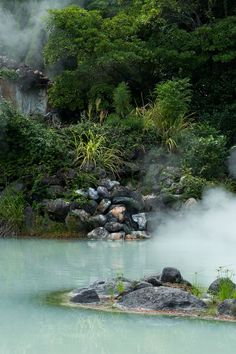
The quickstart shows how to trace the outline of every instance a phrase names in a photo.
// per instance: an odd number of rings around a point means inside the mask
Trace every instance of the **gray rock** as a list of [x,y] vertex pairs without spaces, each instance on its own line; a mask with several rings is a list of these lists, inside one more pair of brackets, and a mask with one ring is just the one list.
[[146,212],[155,211],[160,207],[160,198],[154,194],[149,195],[143,196],[144,204],[144,209]]
[[71,302],[78,303],[96,303],[100,302],[100,299],[97,293],[94,289],[86,289],[86,288],[78,291],[78,293],[71,298]]
[[89,228],[89,224],[90,214],[89,214],[85,211],[81,209],[75,209],[70,211],[65,220],[67,227],[70,231],[87,231]]
[[94,200],[89,200],[84,204],[83,204],[82,208],[88,213],[92,215],[96,212],[98,205],[98,203]]
[[99,198],[99,196],[97,192],[94,188],[89,188],[88,191],[88,196],[93,200],[98,200]]
[[107,217],[105,215],[99,214],[101,215],[96,215],[89,218],[88,221],[89,229],[91,230],[96,228],[100,226],[104,226],[105,225],[107,221]]
[[98,196],[103,199],[105,198],[109,198],[110,194],[106,187],[101,186],[100,185],[97,189]]
[[50,200],[46,202],[45,208],[49,215],[51,219],[58,221],[64,221],[66,217],[69,212],[70,208],[70,203],[65,201],[62,199],[56,199],[54,200]]
[[95,229],[88,233],[87,236],[90,239],[98,239],[102,240],[103,239],[107,239],[109,236],[109,232],[103,227],[99,227]]
[[221,315],[233,317],[235,318],[236,316],[236,299],[227,299],[218,305],[218,311],[219,315]]
[[147,221],[146,214],[144,213],[138,213],[140,214],[136,214],[132,215],[132,217],[133,221],[137,223],[138,225],[139,230],[146,230],[147,225]]
[[197,200],[194,198],[190,198],[184,203],[184,207],[186,210],[190,210],[196,207],[198,204]]
[[217,279],[211,283],[208,289],[208,292],[212,294],[217,294],[219,291],[222,283],[226,282],[228,283],[231,288],[232,286],[232,292],[235,288],[236,290],[236,284],[232,282],[233,281],[228,278],[219,278]]
[[104,187],[109,191],[111,191],[115,186],[119,186],[121,184],[117,181],[112,181],[109,179],[102,179],[100,183],[100,185]]
[[108,199],[102,199],[97,208],[97,212],[99,213],[103,213],[102,214],[106,212],[109,208],[111,205],[111,201]]
[[201,310],[206,308],[206,304],[201,300],[189,293],[180,289],[161,286],[159,287],[148,287],[137,290],[124,295],[122,299],[118,304],[126,308],[154,310],[177,310],[186,311],[197,310]]
[[108,235],[108,240],[114,240],[112,241],[119,240],[124,240],[125,236],[125,232],[113,232],[115,233],[110,233],[109,237]]
[[160,280],[160,275],[152,275],[144,277],[144,281],[149,283],[152,284],[152,285],[158,287],[156,286],[161,286],[163,285],[161,281]]
[[124,225],[120,223],[116,222],[109,222],[105,224],[105,226],[106,230],[112,233],[122,231],[124,230]]
[[164,282],[175,283],[181,283],[183,280],[182,276],[179,270],[175,268],[169,267],[167,267],[163,269],[160,279],[161,282],[166,283]]
[[144,209],[144,205],[143,198],[141,194],[126,187],[120,186],[116,186],[113,190],[111,195],[113,203],[116,204],[123,204],[133,211],[140,211]]
[[126,235],[126,239],[129,240],[144,239],[150,239],[150,235],[148,235],[148,233],[144,231],[134,231],[130,232],[130,233]]
[[133,289],[134,291],[137,290],[149,287],[150,287],[154,286],[150,283],[145,281],[141,281],[136,284],[135,285]]
[[120,294],[121,293],[131,291],[133,288],[133,282],[130,280],[121,276],[114,278],[104,281],[97,281],[92,284],[91,284],[89,288],[95,289],[97,293],[101,296],[116,296]]
[[140,202],[132,198],[126,197],[116,197],[112,199],[113,204],[122,204],[126,206],[127,210],[131,213],[135,213],[143,210],[142,205]]

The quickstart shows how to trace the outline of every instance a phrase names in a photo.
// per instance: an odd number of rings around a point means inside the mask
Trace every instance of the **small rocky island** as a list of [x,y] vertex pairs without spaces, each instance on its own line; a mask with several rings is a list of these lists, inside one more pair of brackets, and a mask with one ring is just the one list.
[[64,293],[60,300],[63,305],[88,308],[107,311],[114,311],[139,313],[173,315],[193,317],[208,319],[228,320],[233,321],[236,319],[236,299],[226,299],[220,302],[219,294],[221,287],[230,286],[232,290],[236,290],[236,285],[229,278],[217,278],[205,291],[201,292],[193,285],[183,278],[179,270],[171,267],[167,267],[159,274],[147,276],[137,281],[133,281],[121,276],[107,280],[100,280],[95,282],[87,287],[74,290],[68,293]]

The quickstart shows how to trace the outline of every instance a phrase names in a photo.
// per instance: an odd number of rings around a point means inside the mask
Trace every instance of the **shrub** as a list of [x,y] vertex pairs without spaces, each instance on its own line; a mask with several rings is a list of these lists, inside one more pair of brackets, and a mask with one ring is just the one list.
[[185,171],[184,175],[182,176],[180,181],[177,187],[183,190],[183,197],[187,199],[192,197],[197,199],[201,198],[203,191],[207,188],[209,188],[214,187],[214,183],[207,180],[205,178],[194,176],[190,173],[192,172],[188,170],[189,171]]
[[7,226],[8,230],[19,232],[22,228],[23,226],[24,216],[25,200],[23,194],[23,193],[18,191],[13,188],[8,187],[4,191],[0,198],[0,221],[3,225]]
[[184,132],[190,125],[191,121],[187,115],[191,98],[191,93],[189,81],[188,79],[183,79],[181,80],[170,80],[158,85],[155,91],[157,95],[156,101],[152,104],[146,106],[141,113],[144,115],[145,125],[146,129],[155,128],[156,132],[161,144],[170,151],[176,150]]
[[226,170],[226,163],[225,163],[227,155],[226,143],[226,139],[223,135],[219,135],[217,131],[207,125],[200,125],[192,128],[186,135],[183,142],[184,164],[187,168],[191,168],[193,174],[203,178],[210,179],[219,177],[223,176]]
[[130,113],[132,109],[131,102],[131,94],[129,89],[126,83],[124,82],[122,82],[116,87],[113,93],[113,104],[116,113],[119,117],[124,118]]
[[74,164],[79,166],[82,169],[87,171],[92,170],[97,167],[100,167],[116,175],[122,162],[121,156],[121,152],[114,146],[108,147],[108,137],[104,134],[96,134],[91,128],[86,132],[77,137],[74,133],[74,152],[75,156],[74,160]]
[[36,173],[43,166],[44,171],[53,171],[67,162],[67,158],[62,137],[56,129],[49,128],[43,124],[39,119],[35,120],[31,117],[27,117],[19,113],[11,106],[6,102],[4,101],[0,103],[0,127],[2,131],[0,143],[1,147],[0,154],[1,169],[5,180],[11,180],[27,174],[31,175]]

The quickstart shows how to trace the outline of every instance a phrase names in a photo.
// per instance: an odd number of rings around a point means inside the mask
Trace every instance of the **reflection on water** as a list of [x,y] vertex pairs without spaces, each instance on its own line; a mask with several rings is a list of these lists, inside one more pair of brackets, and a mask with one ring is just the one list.
[[[171,265],[171,253],[166,257],[162,254],[155,254],[156,250],[153,246],[152,241],[131,243],[109,242],[88,242],[30,241],[0,240],[0,313],[1,317],[0,326],[0,354],[121,354],[131,354],[135,353],[150,354],[154,353],[163,354],[231,354],[236,344],[236,325],[228,324],[149,316],[101,313],[91,311],[51,307],[44,304],[39,298],[49,291],[83,286],[99,278],[106,278],[121,272],[134,279],[147,273],[158,272],[164,265]],[[184,276],[192,276],[195,270],[189,268]]]

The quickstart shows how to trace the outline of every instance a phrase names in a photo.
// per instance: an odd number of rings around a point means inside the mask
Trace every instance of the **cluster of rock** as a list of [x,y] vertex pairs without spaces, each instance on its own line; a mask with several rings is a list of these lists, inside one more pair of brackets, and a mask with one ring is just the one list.
[[138,281],[132,281],[123,277],[119,277],[106,281],[98,281],[92,284],[87,288],[78,289],[70,293],[70,301],[74,303],[87,304],[95,303],[96,304],[101,304],[106,299],[112,296],[116,299],[115,306],[121,309],[163,311],[197,311],[206,309],[207,306],[205,302],[190,293],[191,284],[184,280],[180,272],[174,268],[168,267],[163,269],[162,273],[145,277]]
[[46,201],[44,207],[50,218],[54,220],[65,222],[68,231],[71,231],[85,234],[88,239],[105,240],[122,240],[147,239],[150,237],[149,232],[151,228],[153,214],[151,211],[155,203],[155,197],[149,196],[145,198],[139,193],[127,187],[121,186],[119,182],[108,179],[103,179],[97,188],[90,188],[86,190],[79,189],[74,192],[83,203],[74,201],[70,202],[60,198]]
[[50,84],[50,79],[44,75],[41,71],[37,70],[33,70],[28,66],[24,64],[19,64],[14,60],[10,59],[5,56],[0,56],[0,69],[4,69],[4,68],[12,71],[15,72],[18,78],[19,86],[20,84],[21,89],[27,90],[36,87],[46,87]]
[[[132,281],[122,276],[108,280],[97,281],[85,288],[77,289],[69,293],[70,302],[80,304],[91,304],[103,307],[108,301],[113,300],[112,306],[122,310],[145,311],[174,311],[184,313],[201,313],[206,316],[208,307],[215,303],[221,286],[222,282],[227,281],[236,291],[236,285],[230,279],[219,278],[212,283],[205,294],[200,298],[192,294],[194,287],[188,281],[184,280],[179,270],[171,267],[167,267],[162,270],[161,274],[156,274],[145,277],[137,281]],[[236,318],[236,299],[227,299],[222,302],[218,302],[216,306],[216,316],[220,316],[232,318]]]

